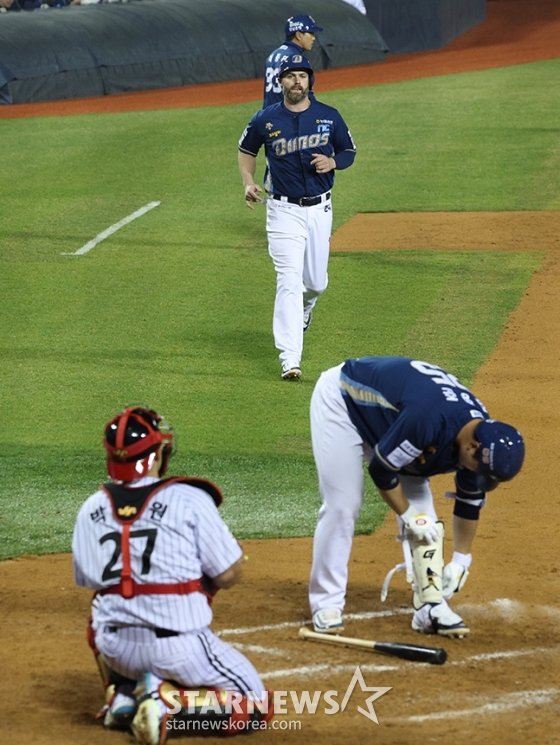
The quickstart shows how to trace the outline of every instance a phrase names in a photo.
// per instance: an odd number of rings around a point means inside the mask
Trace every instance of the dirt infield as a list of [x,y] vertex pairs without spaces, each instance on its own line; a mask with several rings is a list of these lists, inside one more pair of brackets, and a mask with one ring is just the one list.
[[[254,734],[251,743],[309,743],[325,745],[368,741],[388,745],[440,744],[477,745],[488,742],[511,745],[559,743],[560,687],[560,560],[556,528],[560,523],[560,466],[550,445],[560,438],[558,349],[560,344],[560,212],[504,213],[435,213],[354,216],[333,238],[333,251],[397,249],[540,251],[545,259],[511,316],[498,348],[478,373],[473,387],[494,416],[513,422],[523,431],[528,445],[526,466],[516,480],[490,496],[477,536],[472,573],[455,606],[471,625],[471,637],[460,641],[421,637],[410,630],[409,591],[401,574],[395,576],[387,604],[380,603],[379,593],[386,571],[401,559],[392,517],[375,535],[356,538],[350,568],[347,633],[352,636],[442,646],[450,656],[443,667],[410,663],[376,654],[299,641],[297,628],[308,617],[307,582],[311,558],[310,538],[245,542],[248,560],[243,584],[216,597],[214,627],[246,653],[272,689],[290,691],[338,691],[339,704],[358,664],[368,685],[392,688],[374,703],[379,726],[357,711],[371,694],[355,690],[344,713],[326,714],[322,698],[316,714],[297,713],[288,695],[287,712],[276,719],[283,727],[299,720],[301,731],[282,729]],[[131,734],[106,731],[92,719],[103,698],[99,678],[84,638],[90,594],[73,586],[70,556],[24,557],[0,563],[0,625],[3,642],[0,652],[0,739],[8,745],[84,745],[133,743]],[[498,49],[508,53],[500,64],[559,56],[560,7],[556,0],[489,0],[487,22],[439,52],[396,58],[375,69],[395,69],[403,77],[417,77],[422,65],[450,65],[436,73],[496,66]],[[450,486],[450,477],[437,477],[433,482],[439,514],[449,522],[451,507],[440,495]],[[165,106],[161,91],[145,106],[149,95],[136,97],[139,109]],[[359,85],[353,67],[348,84]],[[56,107],[48,113],[73,113]],[[497,34],[501,28],[507,33],[502,42]],[[518,25],[524,11],[528,22]],[[212,737],[194,741],[218,742]]]

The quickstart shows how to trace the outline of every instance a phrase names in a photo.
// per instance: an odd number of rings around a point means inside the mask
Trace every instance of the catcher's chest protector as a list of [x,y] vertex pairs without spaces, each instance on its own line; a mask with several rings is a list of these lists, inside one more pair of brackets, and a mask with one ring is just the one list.
[[[102,487],[110,499],[115,520],[122,526],[118,548],[122,554],[123,567],[120,573],[120,582],[99,592],[102,594],[119,594],[125,598],[130,598],[142,594],[187,594],[193,592],[202,592],[208,596],[208,592],[202,585],[202,578],[186,582],[170,583],[136,583],[132,576],[130,549],[131,528],[151,502],[154,495],[163,488],[175,483],[182,483],[206,491],[218,507],[222,503],[223,497],[218,487],[211,482],[203,479],[193,478],[171,477],[143,487],[127,487],[119,484],[109,483]],[[145,534],[148,541],[147,550],[149,550],[150,530],[135,532]]]

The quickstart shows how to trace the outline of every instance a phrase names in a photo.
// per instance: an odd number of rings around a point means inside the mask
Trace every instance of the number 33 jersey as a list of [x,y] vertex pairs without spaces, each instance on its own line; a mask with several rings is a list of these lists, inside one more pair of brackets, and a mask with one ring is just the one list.
[[[208,626],[213,618],[207,596],[202,591],[174,592],[173,586],[186,586],[204,575],[214,577],[224,572],[242,556],[241,548],[222,519],[212,496],[203,488],[172,480],[168,484],[152,477],[144,477],[125,487],[107,485],[88,498],[79,511],[75,525],[72,545],[75,580],[77,584],[100,592],[98,607],[95,616],[95,627],[105,624],[145,626],[187,632]],[[132,588],[128,598],[119,592],[106,592],[120,583],[124,589],[126,580]],[[143,594],[147,584],[155,588],[154,593]],[[110,497],[113,490],[119,491],[119,499]]]

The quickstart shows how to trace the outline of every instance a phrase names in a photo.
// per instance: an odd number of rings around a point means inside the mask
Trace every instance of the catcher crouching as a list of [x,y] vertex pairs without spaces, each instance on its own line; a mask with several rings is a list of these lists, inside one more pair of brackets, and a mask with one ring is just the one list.
[[194,733],[201,730],[230,735],[264,729],[273,715],[272,698],[252,664],[239,652],[218,638],[209,628],[212,619],[211,600],[217,590],[232,587],[242,576],[243,552],[218,512],[223,497],[217,486],[203,479],[174,477],[164,478],[173,449],[173,432],[164,418],[148,408],[138,406],[125,409],[106,425],[104,436],[108,474],[112,480],[87,499],[76,518],[72,548],[76,584],[95,590],[88,635],[106,690],[106,703],[99,715],[107,728],[131,729],[141,745],[163,745],[170,729]]

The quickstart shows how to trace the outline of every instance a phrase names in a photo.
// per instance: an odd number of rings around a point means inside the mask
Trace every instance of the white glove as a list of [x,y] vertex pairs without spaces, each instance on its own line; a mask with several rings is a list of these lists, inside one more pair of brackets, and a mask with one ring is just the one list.
[[443,572],[443,597],[447,600],[462,589],[469,575],[469,570],[472,560],[472,555],[454,551],[452,561],[445,566]]
[[429,544],[433,544],[439,537],[439,530],[435,520],[426,513],[418,513],[413,506],[409,506],[409,508],[400,516],[406,526],[410,531],[415,539],[420,541],[424,541]]

